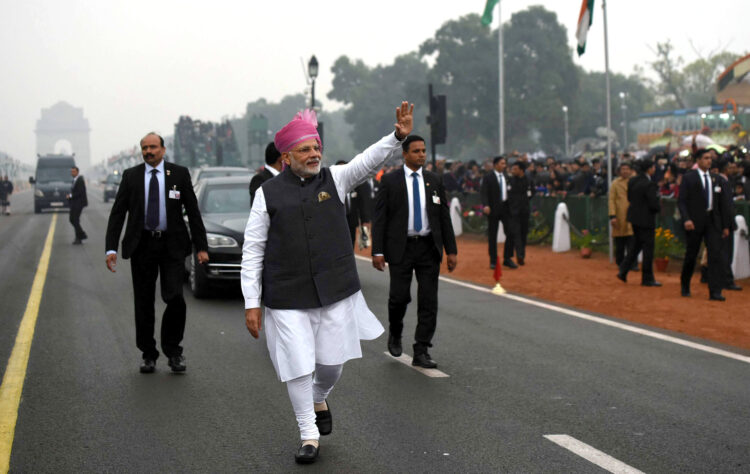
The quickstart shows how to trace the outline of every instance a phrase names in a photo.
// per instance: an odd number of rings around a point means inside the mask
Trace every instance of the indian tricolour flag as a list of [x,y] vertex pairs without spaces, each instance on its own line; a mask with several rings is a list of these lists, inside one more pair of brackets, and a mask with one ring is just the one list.
[[576,35],[578,44],[577,45],[577,51],[579,56],[585,52],[586,40],[588,31],[592,22],[593,16],[594,0],[582,0],[582,3],[577,26]]

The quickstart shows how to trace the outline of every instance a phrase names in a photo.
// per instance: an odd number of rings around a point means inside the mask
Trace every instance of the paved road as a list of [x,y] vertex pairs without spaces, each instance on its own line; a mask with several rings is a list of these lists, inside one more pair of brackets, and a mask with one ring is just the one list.
[[[120,262],[116,275],[105,270],[103,239],[109,207],[93,189],[81,222],[91,239],[82,246],[72,246],[73,232],[65,213],[59,213],[50,263],[20,405],[10,465],[11,472],[283,472],[301,470],[327,472],[603,472],[600,467],[543,437],[564,433],[642,472],[750,472],[749,364],[572,317],[441,281],[439,325],[432,354],[449,378],[431,378],[385,355],[385,338],[363,343],[364,358],[346,364],[343,377],[329,399],[335,422],[333,435],[323,438],[320,462],[305,468],[292,463],[298,433],[284,385],[277,381],[263,341],[255,341],[245,331],[241,296],[234,290],[206,300],[194,300],[187,290],[188,320],[185,344],[188,369],[186,376],[172,375],[161,358],[155,375],[138,374],[139,355],[135,347],[129,262]],[[15,215],[0,218],[0,291],[3,311],[0,320],[0,360],[6,361],[12,349],[52,214],[33,215],[30,191],[13,197]],[[381,321],[386,322],[387,277],[360,262],[360,274],[365,295]],[[409,309],[406,328],[414,328],[415,310]]]

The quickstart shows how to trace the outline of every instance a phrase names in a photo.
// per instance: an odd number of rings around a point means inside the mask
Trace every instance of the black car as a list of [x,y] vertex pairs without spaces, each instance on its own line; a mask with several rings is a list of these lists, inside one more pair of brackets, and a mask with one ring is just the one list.
[[115,172],[116,173],[109,174],[103,182],[104,186],[103,193],[103,200],[106,204],[110,199],[115,199],[119,185],[120,184],[121,176],[119,173]]
[[196,252],[186,258],[185,266],[191,290],[195,297],[200,298],[208,295],[212,287],[221,285],[239,287],[244,232],[250,211],[249,196],[250,176],[232,176],[234,177],[206,178],[196,184],[196,195],[203,222],[207,232],[209,261],[207,264],[198,264]]
[[75,166],[74,155],[38,155],[38,159],[35,176],[29,178],[29,183],[34,184],[34,213],[40,213],[45,209],[69,209],[70,205],[66,196],[70,193],[72,179],[71,168]]
[[219,166],[217,167],[205,167],[197,169],[193,174],[192,179],[195,187],[201,180],[211,178],[221,177],[244,176],[252,177],[252,173],[248,168],[238,167]]

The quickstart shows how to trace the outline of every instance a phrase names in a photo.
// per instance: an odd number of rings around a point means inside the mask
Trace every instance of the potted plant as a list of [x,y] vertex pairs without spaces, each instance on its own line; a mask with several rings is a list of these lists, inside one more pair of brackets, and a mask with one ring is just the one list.
[[672,231],[661,227],[658,227],[655,231],[654,256],[654,265],[657,271],[665,272],[668,265],[670,255],[673,255],[679,252],[680,243]]
[[592,233],[586,229],[584,229],[581,236],[578,238],[576,243],[580,250],[581,258],[590,258],[592,254],[592,246],[595,240],[595,239]]

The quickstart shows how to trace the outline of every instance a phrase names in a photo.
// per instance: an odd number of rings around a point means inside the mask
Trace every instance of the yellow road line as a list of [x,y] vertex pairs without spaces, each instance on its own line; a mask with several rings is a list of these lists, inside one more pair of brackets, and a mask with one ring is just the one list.
[[51,222],[42,253],[33,282],[30,294],[11,355],[8,362],[0,389],[0,473],[8,473],[16,421],[32,342],[41,299],[48,269],[57,217],[54,213]]

